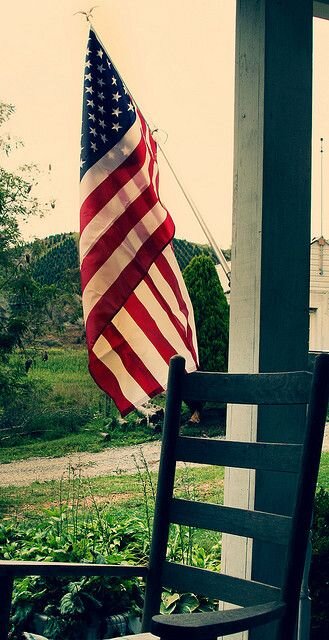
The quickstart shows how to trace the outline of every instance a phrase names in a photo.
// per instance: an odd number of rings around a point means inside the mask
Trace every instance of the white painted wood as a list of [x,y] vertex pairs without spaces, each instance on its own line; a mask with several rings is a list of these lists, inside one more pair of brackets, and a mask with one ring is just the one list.
[[[229,371],[238,372],[301,369],[307,365],[308,331],[310,200],[311,115],[311,59],[312,3],[307,0],[288,0],[284,3],[264,0],[237,0],[234,184],[232,265],[230,326]],[[227,438],[247,441],[273,439],[278,429],[280,438],[287,418],[287,439],[298,442],[299,413],[277,413],[270,408],[257,414],[255,408],[231,407],[228,415]],[[273,489],[273,508],[288,512],[292,486],[284,478],[285,488],[274,485],[269,475],[263,474],[261,483],[255,487],[254,473],[228,469],[225,476],[224,503],[250,508],[264,500]],[[251,572],[262,572],[271,553],[254,545],[255,554],[252,559],[250,542],[224,535],[222,570],[233,575],[249,577]],[[273,576],[278,565],[273,555]]]

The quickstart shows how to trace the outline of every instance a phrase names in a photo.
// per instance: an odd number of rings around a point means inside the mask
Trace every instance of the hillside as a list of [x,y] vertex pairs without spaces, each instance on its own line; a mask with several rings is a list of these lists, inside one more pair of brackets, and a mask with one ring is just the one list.
[[[43,284],[56,284],[65,290],[70,289],[77,292],[80,286],[79,279],[78,233],[65,233],[50,236],[42,240],[37,240],[28,247],[34,260],[34,272],[35,278]],[[219,263],[213,249],[209,246],[191,242],[184,239],[173,239],[173,246],[176,257],[181,270],[183,271],[193,257],[203,254],[209,255],[213,260],[215,264]]]
[[[82,317],[78,246],[78,233],[63,233],[36,240],[27,246],[27,257],[32,266],[34,278],[43,285],[53,285],[61,292],[61,304],[52,309],[47,334],[42,340],[43,346],[66,346],[83,343],[85,338]],[[193,257],[203,254],[209,255],[216,265],[218,261],[211,247],[175,238],[173,242],[173,247],[180,268],[183,272]]]

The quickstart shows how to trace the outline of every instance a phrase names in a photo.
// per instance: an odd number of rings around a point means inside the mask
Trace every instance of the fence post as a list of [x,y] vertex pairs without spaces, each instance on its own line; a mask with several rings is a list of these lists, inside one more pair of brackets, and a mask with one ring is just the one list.
[[8,640],[9,626],[11,607],[13,587],[13,583],[14,581],[12,576],[0,576],[0,640]]

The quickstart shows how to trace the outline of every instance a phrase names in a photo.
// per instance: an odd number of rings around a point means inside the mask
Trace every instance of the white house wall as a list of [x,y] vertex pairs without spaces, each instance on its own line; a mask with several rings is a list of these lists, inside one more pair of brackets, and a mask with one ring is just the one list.
[[310,351],[329,351],[329,243],[321,238],[319,240],[313,241],[311,245],[310,276],[310,326],[309,347]]

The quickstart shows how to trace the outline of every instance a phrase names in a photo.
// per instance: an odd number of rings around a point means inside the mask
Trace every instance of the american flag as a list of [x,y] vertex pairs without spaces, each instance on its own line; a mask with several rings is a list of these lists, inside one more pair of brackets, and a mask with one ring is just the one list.
[[171,243],[174,233],[174,223],[160,200],[156,144],[144,119],[128,92],[122,80],[95,33],[91,28],[87,48],[84,82],[81,161],[80,258],[83,308],[89,357],[89,369],[96,382],[114,401],[122,415],[126,415],[133,409],[165,389],[170,358],[177,353],[185,356],[187,372],[195,370],[197,365],[197,349],[193,312],[187,291],[172,249]]

